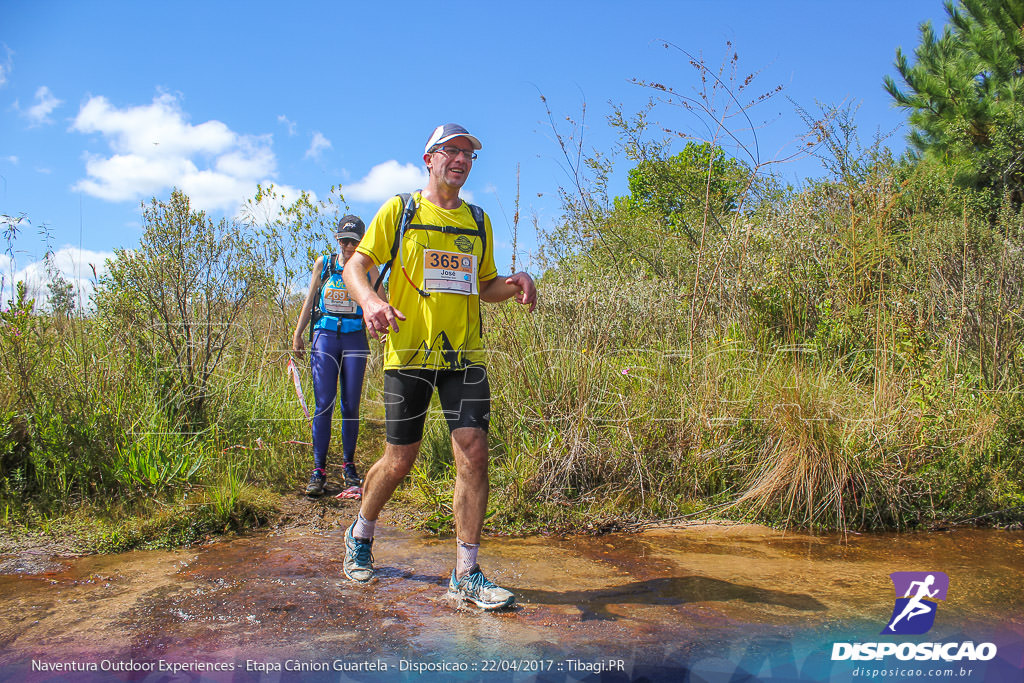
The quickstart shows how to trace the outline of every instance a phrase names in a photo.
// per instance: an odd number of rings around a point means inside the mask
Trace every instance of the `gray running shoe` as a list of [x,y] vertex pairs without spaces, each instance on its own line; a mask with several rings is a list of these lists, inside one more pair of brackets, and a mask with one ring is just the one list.
[[317,468],[313,472],[307,485],[305,491],[306,495],[311,496],[319,496],[323,494],[326,481],[326,473],[321,469]]
[[353,536],[352,532],[355,522],[345,531],[345,545],[346,551],[343,566],[344,574],[351,580],[362,583],[370,581],[373,576],[373,557],[371,552],[373,539],[361,539]]
[[362,486],[364,480],[359,476],[354,464],[355,463],[346,463],[344,467],[344,481],[349,486]]
[[448,595],[470,602],[486,611],[496,610],[513,605],[515,601],[515,597],[513,593],[498,586],[485,577],[478,565],[474,565],[471,571],[457,582],[454,569],[449,582]]

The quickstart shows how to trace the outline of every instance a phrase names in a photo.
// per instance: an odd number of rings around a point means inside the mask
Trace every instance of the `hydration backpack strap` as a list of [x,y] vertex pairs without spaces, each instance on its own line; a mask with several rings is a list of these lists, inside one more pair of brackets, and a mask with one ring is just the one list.
[[323,316],[323,312],[320,307],[320,303],[326,279],[336,255],[332,253],[329,258],[325,259],[322,264],[320,276],[320,283],[311,313],[309,325],[309,340],[312,345],[315,327]]
[[481,240],[484,254],[485,254],[487,245],[487,240],[484,221],[484,212],[482,208],[474,204],[467,204],[470,210],[477,227],[479,236]]
[[384,280],[394,261],[398,253],[399,247],[405,232],[409,227],[418,207],[415,201],[410,193],[401,193],[395,196],[401,197],[402,205],[402,212],[400,220],[396,230],[396,235],[392,246],[389,260],[381,267],[377,281],[373,285],[373,290],[376,291]]
[[320,277],[321,282],[320,286],[321,291],[326,283],[329,276],[334,273],[337,266],[337,261],[338,255],[334,253],[331,253],[328,259],[325,259],[322,265]]
[[476,205],[467,203],[477,227],[473,229],[451,226],[444,226],[420,224],[413,224],[407,225],[406,230],[421,230],[439,232],[446,234],[480,237],[484,250],[486,250],[486,232],[484,224],[484,213],[482,208]]
[[[477,227],[482,246],[482,258],[486,253],[487,243],[487,239],[484,220],[484,212],[482,208],[474,204],[468,204],[470,210]],[[479,296],[477,300],[478,306],[478,317],[480,328],[480,336],[482,340],[484,332],[483,325],[483,318]]]

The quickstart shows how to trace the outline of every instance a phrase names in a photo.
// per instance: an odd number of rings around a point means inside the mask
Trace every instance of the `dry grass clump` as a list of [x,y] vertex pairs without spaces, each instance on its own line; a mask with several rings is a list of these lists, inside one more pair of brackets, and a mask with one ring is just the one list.
[[[845,528],[869,509],[879,515],[892,501],[892,484],[881,477],[878,466],[885,458],[885,443],[877,439],[882,422],[893,419],[893,414],[879,414],[872,403],[870,394],[824,367],[805,371],[797,367],[790,372],[774,372],[767,377],[752,404],[753,419],[759,420],[763,440],[750,444],[748,471],[744,478],[745,489],[734,504],[761,518],[783,518],[804,527]],[[882,520],[860,520],[874,526]],[[865,498],[872,498],[873,505],[867,505]]]

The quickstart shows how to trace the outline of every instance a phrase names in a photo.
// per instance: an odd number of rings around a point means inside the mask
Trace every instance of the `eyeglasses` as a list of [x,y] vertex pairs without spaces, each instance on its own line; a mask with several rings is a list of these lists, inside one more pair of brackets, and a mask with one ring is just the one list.
[[359,240],[351,238],[344,238],[339,240],[343,246],[349,246],[353,247],[358,246]]
[[462,149],[455,146],[442,146],[432,150],[442,152],[447,158],[456,158],[461,153],[471,160],[476,160],[478,157],[477,153],[471,150]]

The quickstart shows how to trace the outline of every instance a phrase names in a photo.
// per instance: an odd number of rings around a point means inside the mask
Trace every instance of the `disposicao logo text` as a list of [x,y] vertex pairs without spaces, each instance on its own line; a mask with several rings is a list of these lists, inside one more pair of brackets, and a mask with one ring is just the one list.
[[[928,632],[934,625],[939,602],[946,600],[950,580],[945,573],[937,571],[922,572],[895,572],[890,574],[895,592],[895,601],[892,613],[880,635],[920,635]],[[972,641],[943,643],[933,642],[914,643],[910,642],[897,643],[891,642],[833,643],[831,660],[881,660],[889,656],[895,656],[898,660],[986,661],[996,657],[997,649],[993,643],[981,643],[976,645]]]

